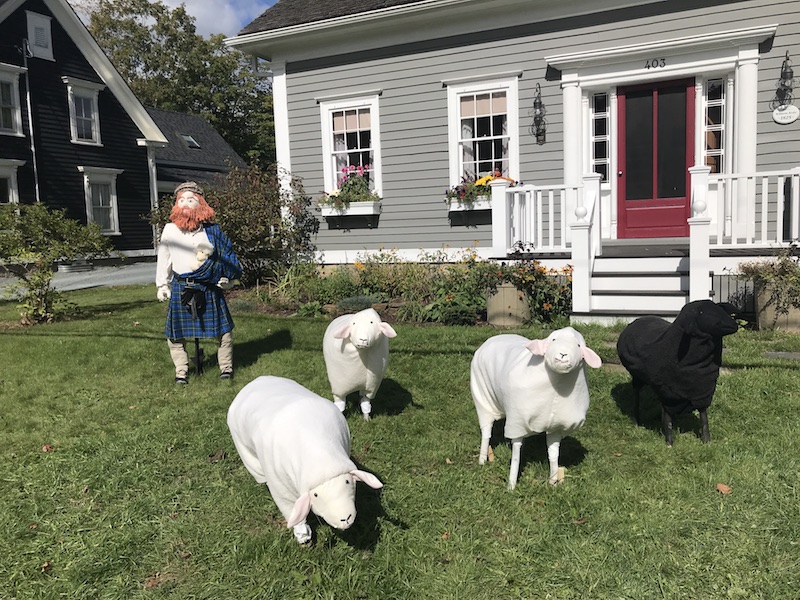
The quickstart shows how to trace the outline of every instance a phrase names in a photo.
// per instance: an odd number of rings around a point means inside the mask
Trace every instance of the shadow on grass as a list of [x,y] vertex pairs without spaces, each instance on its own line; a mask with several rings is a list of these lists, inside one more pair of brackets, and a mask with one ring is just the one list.
[[[549,471],[549,461],[547,453],[546,437],[544,433],[528,436],[523,442],[520,457],[519,477],[521,478],[528,463],[535,462],[542,464]],[[587,450],[576,438],[569,436],[564,436],[561,441],[559,455],[559,465],[568,468],[581,464],[587,455]],[[490,446],[494,448],[499,444],[510,445],[510,440],[504,436],[505,419],[500,419],[493,424]]]
[[[392,416],[400,414],[408,407],[412,406],[421,410],[424,406],[414,402],[413,398],[410,392],[397,382],[390,378],[386,378],[382,382],[375,399],[372,403],[372,416],[381,415],[387,415]],[[351,412],[361,414],[359,392],[353,392],[347,396],[345,413],[347,416]]]
[[240,366],[249,366],[257,362],[262,355],[269,354],[277,351],[291,348],[293,340],[291,333],[288,329],[282,329],[260,338],[251,340],[237,344],[234,337],[234,363]]
[[[663,437],[660,399],[654,390],[649,386],[644,386],[640,394],[640,410],[641,426]],[[617,384],[611,389],[611,394],[621,413],[629,418],[632,425],[636,426],[634,415],[634,404],[635,394],[633,386],[629,381],[624,384]],[[701,424],[698,414],[693,411],[684,413],[673,418],[673,430],[675,435],[692,431],[699,439],[701,432]]]

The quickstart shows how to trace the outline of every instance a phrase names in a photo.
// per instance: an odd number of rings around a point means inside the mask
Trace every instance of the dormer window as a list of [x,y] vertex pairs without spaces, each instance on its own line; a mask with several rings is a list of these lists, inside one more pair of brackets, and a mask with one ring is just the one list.
[[34,57],[54,61],[52,42],[51,18],[42,14],[26,11],[27,15],[28,43],[29,49]]
[[190,135],[186,134],[182,134],[182,137],[188,148],[193,149],[201,149],[200,144]]
[[67,84],[67,89],[70,114],[70,126],[71,142],[80,144],[101,145],[98,104],[98,96],[100,91],[106,89],[104,85],[64,76],[61,80]]

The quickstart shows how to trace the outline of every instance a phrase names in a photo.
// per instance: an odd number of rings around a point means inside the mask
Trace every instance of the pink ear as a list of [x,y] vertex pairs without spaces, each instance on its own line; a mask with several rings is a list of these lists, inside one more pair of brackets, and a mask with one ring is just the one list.
[[533,355],[540,356],[544,356],[546,350],[549,344],[549,339],[543,339],[541,340],[531,340],[527,345],[526,343],[526,347]]
[[311,504],[309,492],[306,492],[298,498],[293,507],[292,512],[287,521],[287,528],[291,528],[305,520],[310,511]]
[[582,354],[584,360],[587,365],[593,368],[599,368],[602,364],[601,358],[591,349],[585,346],[581,348]]
[[397,336],[396,331],[387,323],[381,321],[380,329],[385,336],[389,338],[393,338]]
[[333,334],[334,339],[344,339],[349,338],[351,329],[350,324],[344,325]]
[[355,479],[363,482],[373,489],[379,489],[383,487],[383,485],[378,478],[374,475],[370,473],[360,470],[351,470],[350,473],[353,477]]

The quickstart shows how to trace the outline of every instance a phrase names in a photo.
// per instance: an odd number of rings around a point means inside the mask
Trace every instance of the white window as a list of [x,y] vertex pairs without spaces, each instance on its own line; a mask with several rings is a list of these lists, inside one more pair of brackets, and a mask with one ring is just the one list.
[[12,159],[0,159],[0,205],[9,204],[15,204],[19,202],[19,194],[17,180],[17,169],[21,166],[25,164],[25,161]]
[[84,187],[87,216],[87,221],[91,223],[97,223],[104,234],[113,235],[120,234],[119,226],[116,181],[117,176],[123,172],[123,170],[88,166],[78,166],[78,170],[84,175]]
[[603,182],[608,182],[610,169],[610,151],[611,147],[609,94],[605,93],[592,94],[591,127],[591,138],[592,166],[593,172],[601,174]]
[[26,11],[27,15],[28,43],[28,48],[34,57],[53,61],[54,59],[52,44],[51,18],[42,14]]
[[378,95],[320,102],[322,133],[323,167],[325,192],[337,191],[344,170],[350,167],[362,167],[369,182],[370,189],[382,196],[382,184],[379,124]]
[[516,76],[508,79],[473,83],[445,82],[448,86],[449,139],[450,147],[450,185],[456,185],[464,178],[472,180],[498,172],[513,179],[518,178],[519,151],[518,80]]
[[19,74],[25,72],[25,69],[11,65],[0,63],[0,134],[19,136],[23,136],[22,129],[21,104],[19,86]]
[[722,79],[710,79],[705,82],[704,97],[705,95],[704,128],[704,163],[711,168],[711,173],[725,173],[726,165],[725,157],[726,153],[725,135],[726,129],[726,108],[725,89],[726,81]]
[[100,91],[106,89],[104,85],[64,76],[62,80],[67,86],[67,90],[70,114],[70,131],[72,143],[101,145],[99,113],[98,108],[98,96]]

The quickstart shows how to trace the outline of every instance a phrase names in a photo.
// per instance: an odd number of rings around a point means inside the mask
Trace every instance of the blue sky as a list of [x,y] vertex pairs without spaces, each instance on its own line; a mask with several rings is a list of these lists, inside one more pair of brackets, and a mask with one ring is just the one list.
[[198,34],[207,37],[212,34],[221,33],[228,37],[236,35],[242,28],[265,11],[269,7],[274,4],[277,0],[161,0],[165,4],[173,8],[183,3],[188,13],[194,17]]

